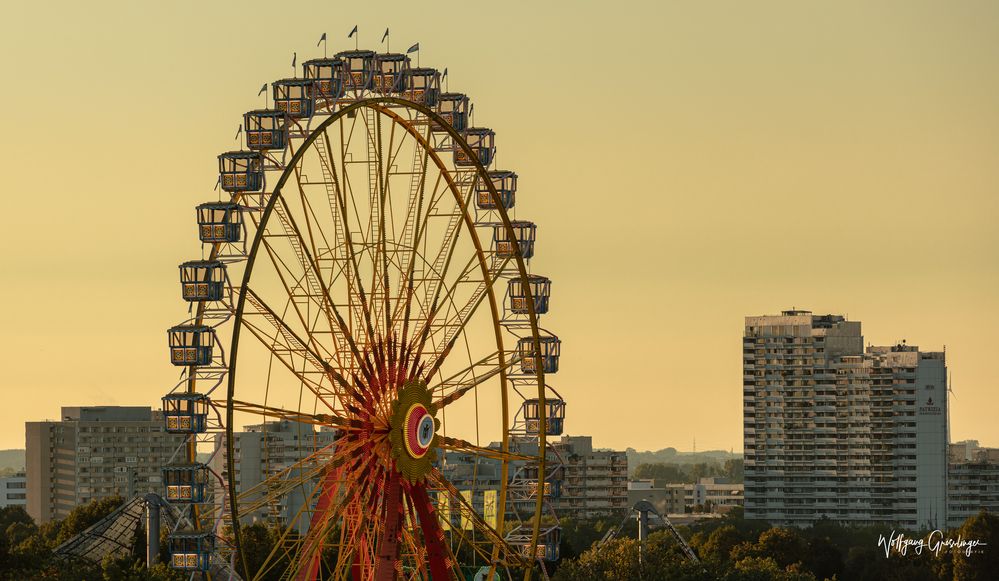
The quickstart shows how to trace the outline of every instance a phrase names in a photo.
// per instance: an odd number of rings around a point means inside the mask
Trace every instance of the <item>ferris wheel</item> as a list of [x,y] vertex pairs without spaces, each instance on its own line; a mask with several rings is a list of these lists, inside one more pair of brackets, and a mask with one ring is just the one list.
[[[390,580],[397,579],[524,579],[547,575],[544,562],[557,560],[560,535],[556,510],[562,476],[560,455],[551,437],[561,435],[566,403],[546,378],[557,372],[561,341],[540,325],[549,308],[551,280],[532,271],[537,226],[516,216],[518,174],[496,168],[495,131],[476,125],[469,96],[447,90],[447,72],[413,65],[408,55],[353,49],[303,63],[301,75],[272,83],[265,107],[243,114],[240,149],[219,155],[219,198],[196,207],[202,257],[179,265],[182,293],[192,316],[168,331],[171,363],[183,369],[180,380],[162,400],[167,431],[189,435],[163,474],[166,497],[182,514],[169,538],[172,566],[198,576],[245,578]],[[248,554],[240,525],[265,522],[273,533],[273,550],[266,556]]]

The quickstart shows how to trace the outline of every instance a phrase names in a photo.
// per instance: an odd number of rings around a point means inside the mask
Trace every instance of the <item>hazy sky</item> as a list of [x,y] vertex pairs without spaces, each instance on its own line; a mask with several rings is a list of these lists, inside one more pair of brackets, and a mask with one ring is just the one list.
[[331,51],[352,47],[346,32],[359,24],[362,46],[375,47],[385,27],[391,27],[393,49],[420,42],[422,64],[449,68],[450,88],[473,96],[477,122],[496,128],[499,162],[519,172],[518,216],[540,223],[536,271],[554,279],[552,313],[544,323],[564,339],[561,371],[553,381],[568,400],[567,432],[593,435],[595,446],[656,448],[741,448],[741,335],[744,316],[798,307],[861,319],[866,341],[886,344],[903,338],[928,350],[946,347],[953,380],[952,437],[998,446],[995,336],[999,320],[999,2],[493,2],[133,2],[20,2],[5,6],[0,28],[0,154],[5,218],[0,233],[0,301],[7,307],[0,339],[0,447],[24,447],[23,421],[58,417],[60,405],[155,405],[176,380],[177,370],[168,364],[164,330],[183,318],[175,265],[198,254],[192,207],[213,196],[217,153],[231,148],[243,111],[262,106],[260,84],[289,75],[292,52],[301,61],[322,54],[315,41],[327,31]]

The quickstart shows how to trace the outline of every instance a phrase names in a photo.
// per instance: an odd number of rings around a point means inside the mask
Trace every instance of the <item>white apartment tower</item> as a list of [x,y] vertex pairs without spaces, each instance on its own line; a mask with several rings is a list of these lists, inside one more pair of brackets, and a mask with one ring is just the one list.
[[861,324],[838,315],[815,315],[807,311],[791,310],[776,316],[746,316],[743,344],[743,382],[745,489],[745,518],[766,520],[773,524],[807,526],[824,517],[839,521],[888,524],[910,530],[935,529],[946,525],[947,457],[947,391],[945,357],[943,352],[920,352],[916,346],[864,347]]

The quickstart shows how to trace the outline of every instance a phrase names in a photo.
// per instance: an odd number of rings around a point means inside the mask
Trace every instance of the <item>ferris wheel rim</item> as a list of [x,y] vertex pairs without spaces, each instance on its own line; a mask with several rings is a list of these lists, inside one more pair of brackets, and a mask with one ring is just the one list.
[[[332,112],[314,129],[309,129],[308,134],[286,165],[269,196],[248,252],[239,289],[230,344],[226,392],[226,427],[228,510],[231,515],[233,544],[240,558],[244,573],[248,573],[246,559],[240,540],[238,503],[235,484],[235,460],[233,446],[233,407],[239,340],[247,292],[264,231],[285,186],[293,171],[316,140],[330,126],[351,113],[366,107],[393,118],[415,138],[434,160],[441,172],[448,177],[449,189],[455,192],[450,172],[442,162],[432,146],[391,110],[392,105],[402,106],[427,116],[429,120],[444,129],[474,164],[475,173],[480,178],[494,200],[499,200],[500,196],[485,167],[460,133],[434,111],[425,105],[397,97],[382,96],[359,99]],[[505,366],[501,366],[502,430],[502,451],[507,453],[509,446],[509,407]],[[541,328],[529,285],[525,284],[528,299],[526,305],[534,352],[540,353]],[[499,309],[492,284],[487,289],[500,358],[504,355]],[[535,364],[541,425],[546,423],[546,390],[544,366]],[[529,552],[534,555],[538,540],[545,495],[537,494]],[[458,200],[465,226],[472,235],[480,265],[484,267],[484,258],[481,244],[467,206]],[[501,497],[497,526],[501,535],[504,521],[509,460],[502,460]],[[537,463],[539,474],[545,474],[547,442],[546,430],[542,429],[538,435],[538,454]],[[519,245],[514,245],[513,257],[517,270],[517,277],[525,283],[530,275]],[[495,203],[508,237],[515,238],[514,226],[503,204]],[[500,546],[494,543],[492,573]],[[525,581],[530,581],[533,566],[525,569]],[[198,321],[204,308],[203,302],[198,308]],[[234,200],[241,195],[233,193]]]

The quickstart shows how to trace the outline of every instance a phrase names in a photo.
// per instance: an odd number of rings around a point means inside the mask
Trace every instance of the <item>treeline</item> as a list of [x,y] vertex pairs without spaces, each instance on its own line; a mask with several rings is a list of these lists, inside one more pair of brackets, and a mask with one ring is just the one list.
[[640,464],[663,463],[679,464],[712,463],[723,464],[726,460],[742,458],[743,454],[720,450],[716,450],[696,452],[681,452],[674,448],[670,447],[655,451],[638,451],[632,448],[625,449],[629,467],[633,469]]
[[[794,581],[995,581],[999,576],[999,517],[985,512],[969,519],[959,528],[939,533],[933,540],[948,539],[978,540],[985,544],[966,554],[967,548],[931,550],[929,545],[917,552],[912,546],[904,553],[878,545],[883,535],[888,541],[893,530],[882,527],[855,527],[824,521],[806,529],[770,528],[760,523],[742,520],[740,508],[724,518],[692,527],[679,527],[700,560],[697,564],[688,560],[667,532],[657,531],[651,534],[641,561],[638,541],[633,538],[618,538],[581,550],[570,543],[589,540],[575,531],[586,526],[571,524],[563,551],[579,555],[559,561],[554,581]],[[926,539],[926,535],[912,535],[912,539]],[[607,525],[594,523],[594,528]]]
[[660,462],[639,464],[632,472],[632,477],[636,479],[655,479],[657,484],[694,483],[702,477],[724,477],[732,483],[743,483],[743,459],[739,459],[728,459],[721,462],[716,461],[680,464]]

